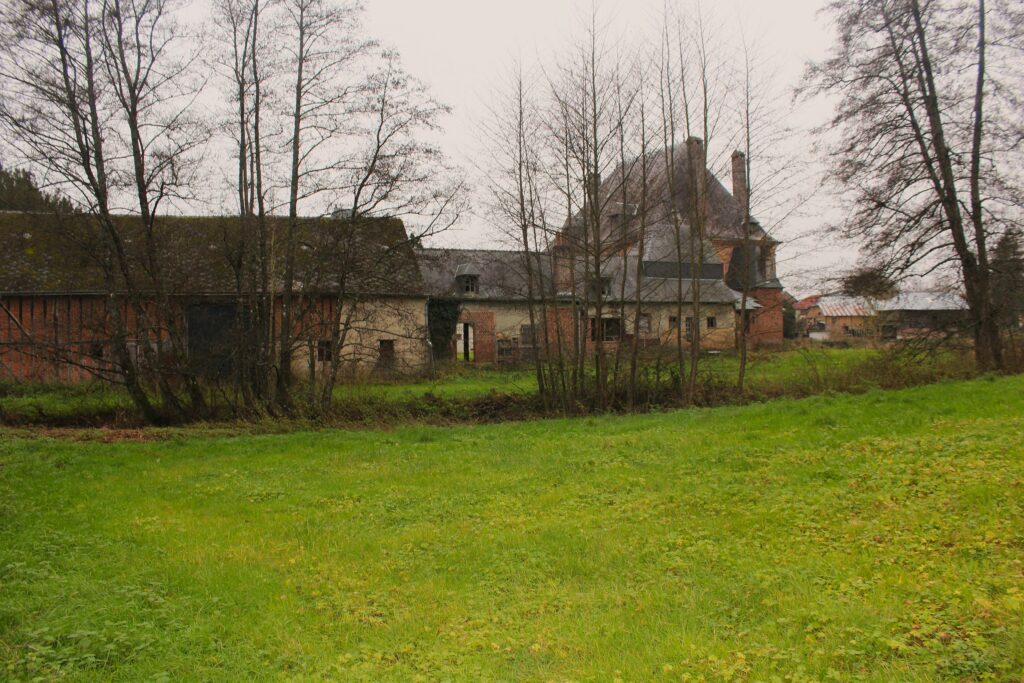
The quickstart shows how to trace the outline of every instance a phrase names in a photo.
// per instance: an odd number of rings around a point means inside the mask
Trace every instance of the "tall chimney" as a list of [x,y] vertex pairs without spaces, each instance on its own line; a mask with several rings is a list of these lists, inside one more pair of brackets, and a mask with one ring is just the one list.
[[746,213],[749,207],[747,206],[749,199],[747,180],[746,157],[742,151],[736,150],[732,155],[732,180],[733,196],[739,204],[741,212]]
[[687,154],[689,163],[693,169],[704,168],[706,172],[706,163],[704,143],[702,139],[698,137],[691,137],[687,139]]
[[706,151],[703,140],[698,137],[689,137],[687,141],[687,154],[689,165],[689,171],[693,181],[694,199],[698,208],[701,222],[707,215],[707,174]]

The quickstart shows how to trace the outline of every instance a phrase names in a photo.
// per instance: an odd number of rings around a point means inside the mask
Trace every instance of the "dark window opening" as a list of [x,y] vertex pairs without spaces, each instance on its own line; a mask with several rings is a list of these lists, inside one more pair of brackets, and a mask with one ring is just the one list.
[[479,275],[462,275],[457,278],[458,289],[461,293],[468,294],[474,294],[479,292]]
[[[601,341],[616,341],[620,339],[622,331],[622,322],[621,318],[600,318],[600,329]],[[590,318],[590,335],[591,341],[597,341],[598,329],[598,318]]]
[[[680,279],[692,279],[695,265],[687,262],[661,261],[643,261],[643,272],[645,277]],[[723,265],[719,263],[701,263],[700,268],[701,279],[718,280],[723,279]]]
[[693,337],[694,319],[691,317],[686,317],[685,322],[685,333],[687,339],[692,339]]
[[102,342],[92,342],[89,347],[89,356],[95,359],[103,359],[104,355],[104,346]]
[[713,316],[709,316],[706,320],[706,327],[709,329],[713,329],[717,328],[717,318]]
[[332,360],[331,349],[331,340],[317,340],[316,355],[317,362],[329,362]]
[[379,342],[379,358],[381,367],[388,369],[393,368],[395,363],[395,340],[391,339],[381,339]]
[[603,278],[592,280],[590,287],[590,293],[593,298],[597,298],[599,293],[602,298],[610,296],[612,293],[612,279],[609,277],[601,277]]

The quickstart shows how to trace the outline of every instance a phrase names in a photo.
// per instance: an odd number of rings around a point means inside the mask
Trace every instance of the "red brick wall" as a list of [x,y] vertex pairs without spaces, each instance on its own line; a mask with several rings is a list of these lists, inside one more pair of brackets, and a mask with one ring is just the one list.
[[750,312],[750,326],[748,332],[748,340],[750,345],[755,346],[774,345],[781,344],[784,338],[783,325],[783,289],[751,289],[750,294],[762,308]]
[[[0,379],[27,381],[72,382],[87,380],[94,375],[89,370],[105,368],[110,358],[109,334],[106,330],[106,305],[102,297],[64,296],[0,296]],[[94,344],[102,349],[102,358],[96,358],[92,354]]]
[[[459,325],[466,323],[473,324],[474,362],[479,363],[491,363],[496,362],[496,342],[495,313],[491,311],[464,311],[460,314]],[[456,353],[461,353],[462,349],[458,348]]]

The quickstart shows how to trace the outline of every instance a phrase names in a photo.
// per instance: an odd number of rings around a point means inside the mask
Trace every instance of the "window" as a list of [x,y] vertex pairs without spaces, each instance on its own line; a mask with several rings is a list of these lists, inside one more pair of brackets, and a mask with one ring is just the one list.
[[508,339],[497,339],[497,356],[499,360],[512,360],[514,353],[514,343]]
[[717,328],[717,318],[714,316],[709,316],[706,320],[706,327],[709,329],[713,329]]
[[331,340],[317,340],[316,357],[318,362],[330,362],[332,358],[331,353]]
[[759,254],[758,268],[761,279],[768,280],[775,277],[775,272],[774,255],[770,249],[762,247]]
[[602,277],[591,282],[590,291],[592,297],[597,298],[599,292],[601,297],[607,297],[611,295],[612,291],[612,281],[610,277]]
[[693,336],[694,319],[691,317],[687,317],[685,320],[685,333],[687,339],[691,339]]
[[533,326],[529,325],[522,325],[520,328],[520,335],[519,339],[521,345],[529,347],[534,345],[534,339]]
[[104,346],[102,342],[92,342],[89,347],[89,355],[93,358],[98,360],[104,358]]
[[643,334],[649,334],[651,330],[651,316],[648,314],[639,314],[637,322],[638,331]]
[[462,275],[457,278],[457,284],[460,291],[465,294],[474,294],[479,292],[479,275]]
[[[616,341],[621,338],[622,324],[622,320],[619,318],[600,318],[601,341]],[[598,318],[590,318],[590,335],[591,341],[597,341]]]
[[[644,261],[642,265],[644,277],[653,278],[678,279],[690,279],[694,272],[694,264],[686,262],[660,261]],[[701,279],[721,280],[724,276],[723,263],[701,263],[700,268],[700,275]]]
[[395,340],[391,339],[381,339],[379,342],[379,359],[381,367],[388,369],[393,368],[395,361]]

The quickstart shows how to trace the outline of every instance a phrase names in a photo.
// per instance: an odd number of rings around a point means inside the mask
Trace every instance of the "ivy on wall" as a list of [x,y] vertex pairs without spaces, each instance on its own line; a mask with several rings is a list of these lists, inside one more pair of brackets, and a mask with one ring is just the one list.
[[428,324],[430,339],[432,346],[434,358],[438,360],[451,360],[451,341],[454,336],[461,311],[461,304],[458,300],[450,299],[430,299],[428,303]]

